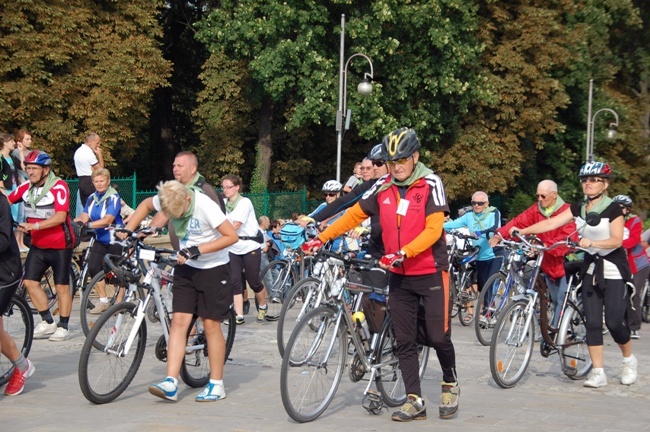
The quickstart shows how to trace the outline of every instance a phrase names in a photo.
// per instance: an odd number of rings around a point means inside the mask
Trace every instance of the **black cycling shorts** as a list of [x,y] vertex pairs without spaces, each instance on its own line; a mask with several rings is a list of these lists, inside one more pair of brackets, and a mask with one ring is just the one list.
[[29,251],[24,265],[25,271],[24,279],[27,280],[40,282],[48,268],[52,267],[53,273],[53,277],[55,285],[69,285],[70,281],[70,268],[73,251],[72,249],[40,249],[32,245]]
[[222,320],[228,317],[233,300],[230,282],[230,270],[229,263],[215,267],[206,269],[198,269],[185,265],[178,265],[174,266],[172,307],[174,312],[194,314],[206,319]]
[[20,279],[13,283],[0,287],[0,315],[4,315],[7,311],[11,303],[11,299],[16,292],[20,284]]

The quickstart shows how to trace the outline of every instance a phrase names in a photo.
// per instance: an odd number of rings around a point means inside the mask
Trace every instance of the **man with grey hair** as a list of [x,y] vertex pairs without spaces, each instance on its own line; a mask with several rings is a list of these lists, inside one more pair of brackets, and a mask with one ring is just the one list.
[[[490,245],[495,246],[504,238],[510,238],[509,232],[512,227],[524,228],[561,213],[569,207],[558,194],[557,184],[551,180],[543,180],[538,184],[536,195],[537,202],[513,219],[503,227],[497,230],[496,234],[490,239]],[[564,256],[567,252],[567,247],[561,246],[545,252],[541,267],[550,292],[552,302],[555,306],[553,318],[551,325],[556,328],[560,316],[562,301],[567,289],[567,281],[565,275]],[[566,239],[573,235],[572,240],[577,241],[576,227],[573,221],[558,228],[538,235],[538,236],[546,246]]]
[[[467,228],[471,234],[477,234],[479,238],[471,241],[474,247],[479,247],[479,251],[476,259],[477,275],[477,282],[478,288],[482,291],[485,284],[490,277],[499,271],[502,261],[502,257],[496,255],[492,247],[488,241],[488,234],[501,226],[501,216],[499,210],[489,204],[488,194],[482,191],[477,191],[472,196],[471,202],[472,210],[465,213],[457,219],[446,222],[443,226],[446,231],[455,230],[462,228]],[[485,297],[486,305],[491,301],[492,295],[488,292]],[[468,316],[467,320],[471,322],[472,317]]]
[[[99,168],[104,168],[104,163],[100,137],[97,133],[91,132],[86,137],[84,142],[76,151],[74,155],[74,160],[76,173],[79,178],[78,191],[82,210],[88,199],[95,191],[91,178],[92,170]],[[81,212],[77,211],[78,215]]]

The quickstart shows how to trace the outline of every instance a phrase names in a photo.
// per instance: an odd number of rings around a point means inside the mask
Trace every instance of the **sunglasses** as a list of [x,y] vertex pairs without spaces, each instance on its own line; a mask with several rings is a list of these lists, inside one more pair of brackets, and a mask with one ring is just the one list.
[[580,179],[581,183],[593,183],[604,182],[604,180],[600,178],[592,177],[588,177],[586,178],[582,178]]
[[372,164],[376,167],[380,167],[384,166],[385,163],[382,161],[373,161]]
[[[535,194],[536,198],[546,199],[550,194],[546,195],[542,194]],[[552,193],[554,193],[553,191]]]
[[324,196],[327,197],[334,197],[338,194],[336,193],[324,193]]
[[471,201],[471,204],[474,206],[482,206],[486,204],[486,202],[484,201]]
[[403,158],[393,161],[386,161],[387,164],[391,166],[399,165],[403,165],[407,163],[410,158],[411,157],[406,157],[408,158]]

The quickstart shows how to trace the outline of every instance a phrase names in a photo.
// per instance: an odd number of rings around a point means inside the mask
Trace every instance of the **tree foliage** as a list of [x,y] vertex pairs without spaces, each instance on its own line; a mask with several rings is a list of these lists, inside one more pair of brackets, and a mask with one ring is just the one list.
[[78,0],[2,0],[3,19],[0,25],[0,98],[5,109],[0,125],[3,130],[13,131],[23,127],[34,133],[34,146],[51,152],[60,174],[73,175],[72,153],[90,130],[101,134],[106,149],[105,158],[109,165],[123,159],[130,160],[138,150],[142,131],[147,125],[152,90],[165,84],[170,65],[162,58],[156,39],[161,36],[156,13],[163,2],[145,0],[134,0],[130,2]]

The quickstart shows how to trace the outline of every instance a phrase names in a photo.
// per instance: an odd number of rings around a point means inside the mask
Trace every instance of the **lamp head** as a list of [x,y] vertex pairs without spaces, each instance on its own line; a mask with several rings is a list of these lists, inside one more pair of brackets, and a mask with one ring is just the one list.
[[606,137],[608,141],[614,141],[616,137],[617,133],[617,127],[618,125],[614,123],[610,123],[609,128],[607,132]]
[[367,78],[363,78],[363,79],[358,85],[357,89],[358,93],[362,95],[363,96],[369,96],[372,92],[373,87],[372,85]]

